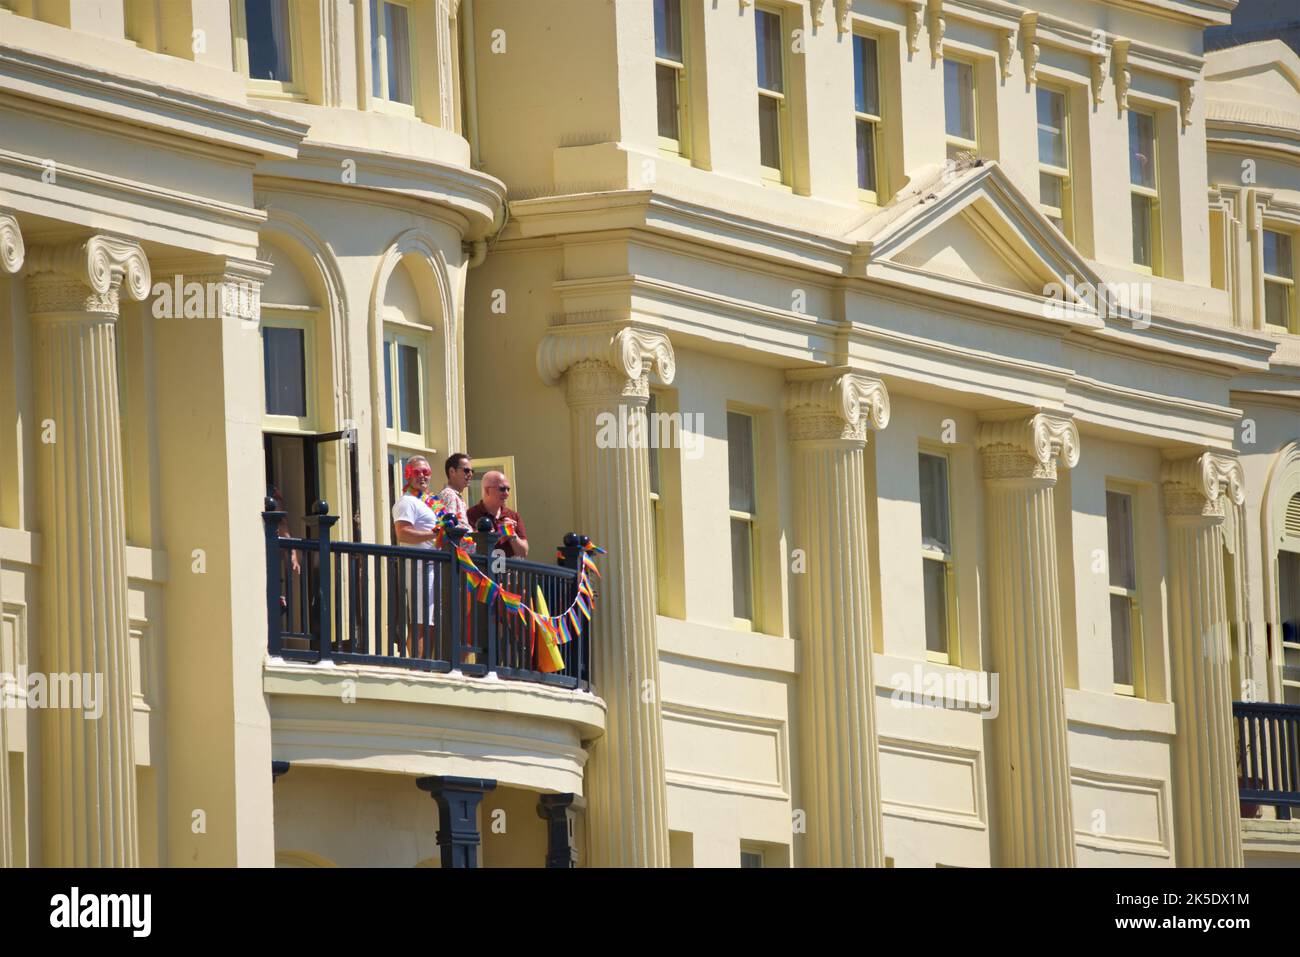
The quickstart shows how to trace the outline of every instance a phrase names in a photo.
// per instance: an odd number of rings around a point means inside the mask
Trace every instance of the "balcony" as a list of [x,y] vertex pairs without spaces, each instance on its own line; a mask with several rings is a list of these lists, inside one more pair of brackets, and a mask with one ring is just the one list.
[[[307,521],[313,537],[298,539],[278,536],[285,513],[273,511],[270,499],[262,517],[266,535],[268,654],[286,661],[377,666],[415,671],[532,682],[563,688],[591,691],[591,622],[584,620],[571,641],[558,647],[564,667],[544,672],[536,630],[496,600],[481,605],[467,586],[467,572],[458,565],[454,551],[333,540],[330,533],[339,518],[327,514],[328,506],[320,501]],[[481,530],[473,560],[480,574],[531,604],[540,590],[552,615],[570,608],[577,594],[587,537],[570,533],[559,548],[555,567],[517,558],[494,561],[491,553],[496,544]],[[452,529],[448,536],[457,544],[462,534]]]
[[1272,702],[1233,702],[1233,713],[1236,735],[1241,813],[1243,818],[1259,817],[1261,804],[1275,807],[1277,821],[1291,820],[1291,808],[1300,807],[1300,707]]

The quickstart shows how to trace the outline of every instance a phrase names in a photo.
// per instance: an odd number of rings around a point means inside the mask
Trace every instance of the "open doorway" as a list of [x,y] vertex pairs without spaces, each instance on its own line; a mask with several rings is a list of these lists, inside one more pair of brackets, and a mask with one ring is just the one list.
[[349,534],[353,542],[361,541],[361,528],[356,430],[344,430],[330,433],[311,435],[264,432],[266,483],[280,492],[292,538],[305,538],[307,531],[305,520],[312,504],[322,498],[322,473],[336,467],[339,455],[345,460],[346,488],[341,490],[344,501],[330,503],[332,511],[342,518],[337,535]]

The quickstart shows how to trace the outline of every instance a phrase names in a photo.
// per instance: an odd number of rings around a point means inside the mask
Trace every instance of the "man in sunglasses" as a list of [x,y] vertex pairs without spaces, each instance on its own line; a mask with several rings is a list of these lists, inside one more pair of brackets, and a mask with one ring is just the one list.
[[463,494],[474,474],[471,459],[466,453],[455,453],[448,457],[444,465],[446,484],[437,496],[443,505],[455,518],[457,525],[467,530],[472,530],[467,514],[467,507]]
[[506,506],[510,491],[510,486],[504,474],[499,471],[490,471],[484,475],[482,485],[482,500],[468,510],[468,521],[476,527],[479,518],[486,516],[492,520],[494,532],[503,539],[498,546],[510,557],[524,558],[528,555],[529,547],[523,522],[519,514]]

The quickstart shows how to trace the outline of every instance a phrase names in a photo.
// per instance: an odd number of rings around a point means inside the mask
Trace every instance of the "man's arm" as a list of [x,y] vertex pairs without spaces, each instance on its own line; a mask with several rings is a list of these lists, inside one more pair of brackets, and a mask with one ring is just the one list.
[[426,531],[417,529],[409,522],[398,520],[395,524],[396,534],[399,544],[417,545],[435,539],[437,532],[437,528]]
[[526,558],[529,552],[529,545],[526,535],[526,531],[521,515],[514,524],[515,528],[514,540],[517,557]]

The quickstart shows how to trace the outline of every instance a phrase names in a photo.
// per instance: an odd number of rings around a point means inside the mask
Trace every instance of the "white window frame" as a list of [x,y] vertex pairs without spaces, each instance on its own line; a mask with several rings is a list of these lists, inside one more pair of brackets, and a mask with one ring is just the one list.
[[[292,328],[303,331],[304,367],[305,416],[299,417],[268,413],[265,394],[262,402],[263,426],[264,430],[286,433],[313,434],[317,431],[316,364],[315,327],[317,323],[317,310],[312,307],[279,305],[263,303],[261,307],[260,327]],[[262,381],[265,382],[265,340],[262,336]]]
[[289,33],[290,81],[255,79],[250,76],[250,66],[245,5],[247,0],[231,0],[234,57],[236,70],[246,78],[250,95],[263,98],[305,101],[307,99],[303,82],[304,57],[302,51],[301,24],[299,19],[296,0],[286,0],[286,23]]
[[[429,346],[427,333],[423,327],[413,327],[409,324],[387,320],[384,325],[383,348],[392,372],[393,388],[389,393],[385,382],[385,416],[383,425],[389,445],[419,450],[426,448],[429,422],[429,407],[427,387]],[[401,346],[415,348],[418,361],[418,402],[421,431],[417,433],[407,432],[401,429],[400,402],[402,388],[399,358]],[[390,414],[394,425],[389,428],[387,421]],[[385,360],[381,359],[381,374]]]
[[[366,50],[367,72],[370,85],[369,92],[370,105],[373,110],[390,113],[408,118],[419,117],[421,103],[419,75],[419,61],[417,57],[417,11],[412,0],[368,0],[368,9],[365,14],[369,17],[371,43],[379,42],[379,72],[376,77],[374,59],[369,48]],[[384,31],[385,19],[384,5],[401,6],[407,11],[408,59],[411,74],[409,79],[413,103],[407,104],[388,98],[388,37]],[[376,84],[381,92],[375,95]],[[378,35],[373,34],[377,26],[379,31]]]
[[[886,166],[884,159],[884,131],[883,116],[857,111],[855,102],[854,116],[855,130],[855,165],[856,163],[856,136],[858,125],[865,123],[871,125],[874,146],[875,176],[876,190],[871,190],[858,186],[858,197],[864,202],[879,204],[881,196],[885,194]],[[852,34],[854,38],[861,37],[874,43],[876,52],[875,64],[876,70],[876,85],[879,101],[878,105],[883,112],[883,102],[885,95],[881,62],[881,50],[882,38],[878,35],[856,27]],[[857,58],[855,48],[853,52],[853,65],[856,73]]]
[[[730,543],[730,527],[732,519],[745,522],[749,529],[749,565],[751,608],[752,618],[746,619],[734,615],[734,558],[733,556],[732,594],[733,625],[740,630],[757,631],[757,624],[761,619],[761,600],[758,552],[759,534],[759,501],[757,463],[760,459],[758,417],[749,410],[728,406],[725,413],[744,415],[750,423],[751,460],[749,464],[754,492],[753,512],[748,512],[731,508],[728,500],[728,539]],[[728,442],[728,470],[732,452]]]
[[[1064,106],[1061,131],[1066,165],[1061,167],[1039,161],[1038,168],[1041,177],[1047,175],[1061,182],[1062,207],[1048,206],[1042,199],[1040,182],[1040,208],[1046,217],[1060,220],[1062,233],[1069,241],[1074,242],[1073,184],[1071,171],[1073,146],[1071,132],[1072,115],[1069,89],[1055,84],[1039,82],[1038,89],[1061,97]],[[1036,131],[1040,122],[1037,114],[1037,89],[1035,95],[1035,125]],[[1038,146],[1035,138],[1035,151]]]
[[[1154,186],[1149,187],[1132,183],[1130,170],[1130,195],[1138,195],[1149,199],[1151,208],[1149,244],[1151,251],[1151,265],[1132,262],[1129,268],[1154,276],[1164,275],[1164,248],[1160,198],[1161,177],[1160,172],[1160,160],[1162,149],[1160,142],[1160,113],[1154,108],[1145,108],[1130,105],[1128,113],[1146,116],[1151,119],[1152,133],[1151,167]],[[1132,158],[1131,127],[1126,131],[1127,145],[1126,157]],[[1133,221],[1131,228],[1136,231],[1137,225]]]
[[790,74],[787,50],[788,36],[786,14],[781,8],[767,4],[760,4],[755,7],[755,18],[760,12],[777,17],[780,54],[782,91],[778,92],[757,86],[757,71],[755,75],[757,93],[760,101],[764,98],[775,100],[778,105],[778,141],[780,168],[762,166],[761,137],[761,122],[759,126],[759,152],[761,176],[765,185],[791,189],[792,165],[792,122],[789,99]]
[[947,133],[947,123],[946,100],[943,116],[946,149],[945,158],[949,160],[955,159],[955,153],[968,151],[978,154],[981,124],[979,79],[980,73],[979,65],[975,60],[964,56],[950,54],[946,50],[944,56],[945,86],[946,90],[946,64],[950,62],[966,66],[971,72],[971,84],[970,88],[972,127],[973,139],[968,139]]
[[[1286,307],[1285,324],[1270,322],[1267,313],[1267,293],[1261,308],[1266,328],[1293,334],[1300,334],[1300,324],[1297,320],[1296,292],[1295,287],[1295,253],[1296,235],[1285,229],[1272,228],[1266,223],[1261,229],[1260,263],[1265,293],[1270,284],[1283,287],[1286,291],[1287,303]],[[1291,250],[1291,278],[1266,272],[1266,259],[1264,255],[1265,238],[1268,233],[1286,237]]]
[[[1111,584],[1110,577],[1112,556],[1107,553],[1107,577],[1108,597],[1124,596],[1129,604],[1130,663],[1133,685],[1112,682],[1114,694],[1132,697],[1143,697],[1145,693],[1145,663],[1140,560],[1138,545],[1139,518],[1138,507],[1140,498],[1136,489],[1118,482],[1106,482],[1106,493],[1121,495],[1129,499],[1130,529],[1129,548],[1133,562],[1133,588]],[[1112,633],[1112,665],[1114,654],[1114,637]],[[1106,611],[1109,618],[1109,597]],[[1109,547],[1109,521],[1107,531]]]
[[[672,158],[690,159],[691,153],[690,120],[690,49],[689,0],[677,0],[681,34],[682,58],[680,62],[654,55],[656,75],[656,128],[658,115],[657,88],[657,74],[659,66],[672,69],[677,73],[677,114],[678,138],[674,139],[657,134],[659,150]],[[657,42],[657,38],[652,37],[652,43]]]
[[[924,562],[929,561],[942,563],[944,570],[946,617],[946,652],[933,651],[926,646],[926,659],[931,662],[957,666],[960,659],[960,629],[958,617],[956,534],[953,521],[952,488],[953,461],[951,455],[930,445],[923,444],[918,447],[918,506],[921,505],[919,471],[920,455],[926,455],[942,459],[946,462],[945,474],[947,478],[945,493],[949,542],[946,550],[940,542],[922,538],[920,549],[922,561],[922,590],[924,590]],[[921,605],[924,611],[924,598]]]

